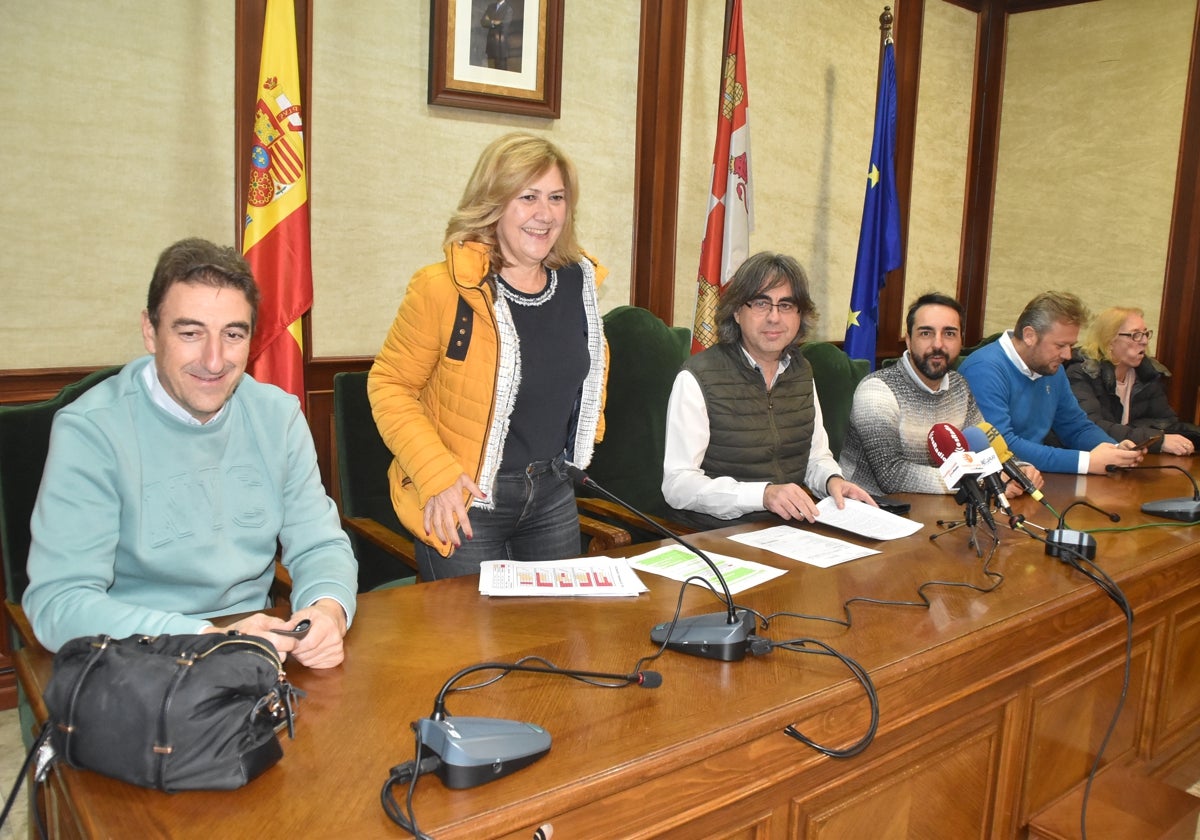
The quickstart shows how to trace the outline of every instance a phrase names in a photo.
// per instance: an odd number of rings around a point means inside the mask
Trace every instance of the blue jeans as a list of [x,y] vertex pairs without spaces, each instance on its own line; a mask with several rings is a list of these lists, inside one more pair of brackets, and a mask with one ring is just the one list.
[[564,455],[551,461],[536,461],[521,470],[497,472],[491,495],[494,505],[493,511],[470,507],[468,514],[474,537],[469,541],[458,531],[463,544],[448,557],[442,557],[436,549],[418,541],[414,546],[421,581],[479,574],[480,563],[487,560],[542,561],[558,560],[579,555],[581,546],[579,523],[572,481],[563,472]]

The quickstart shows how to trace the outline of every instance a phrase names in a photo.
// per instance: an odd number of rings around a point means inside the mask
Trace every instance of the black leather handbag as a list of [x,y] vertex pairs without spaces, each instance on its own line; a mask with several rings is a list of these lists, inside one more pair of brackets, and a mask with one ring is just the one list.
[[49,716],[49,738],[56,759],[137,785],[172,792],[187,790],[227,790],[241,787],[276,763],[283,756],[276,730],[284,726],[293,737],[293,705],[299,692],[288,683],[278,654],[269,641],[251,635],[199,634],[115,639],[105,635],[70,640],[55,654],[53,675],[44,696]]

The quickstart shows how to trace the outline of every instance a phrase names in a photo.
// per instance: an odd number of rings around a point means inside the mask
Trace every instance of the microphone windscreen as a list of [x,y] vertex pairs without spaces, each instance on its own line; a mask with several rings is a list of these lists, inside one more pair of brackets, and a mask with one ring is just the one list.
[[971,452],[983,452],[991,448],[986,434],[979,427],[971,426],[961,431],[968,445]]
[[645,688],[656,688],[661,686],[663,680],[661,673],[654,671],[638,671],[638,686]]
[[931,428],[927,438],[927,447],[933,464],[939,466],[945,463],[954,451],[968,451],[968,446],[960,431],[953,425],[946,423],[937,423]]

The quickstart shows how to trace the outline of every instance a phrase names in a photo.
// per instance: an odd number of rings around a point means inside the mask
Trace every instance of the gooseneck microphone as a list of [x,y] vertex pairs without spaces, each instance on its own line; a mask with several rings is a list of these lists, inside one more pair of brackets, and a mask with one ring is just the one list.
[[[927,447],[933,464],[938,467],[950,488],[957,490],[956,500],[981,514],[992,532],[996,532],[995,522],[983,494],[974,476],[974,472],[953,468],[967,466],[969,447],[961,432],[953,424],[937,423],[932,426],[927,436]],[[958,479],[953,479],[954,472],[959,472]]]
[[1145,513],[1184,522],[1193,522],[1200,521],[1200,487],[1193,476],[1186,470],[1176,465],[1155,465],[1121,466],[1109,464],[1105,469],[1110,473],[1138,470],[1150,470],[1173,469],[1183,473],[1192,484],[1194,493],[1192,498],[1181,497],[1143,503],[1140,509]]
[[1044,500],[1040,490],[1036,488],[1020,467],[1017,461],[1000,432],[991,423],[981,422],[976,427],[982,431],[1000,460],[1001,467],[1009,478],[1017,482],[1028,496],[1040,502]]
[[727,582],[717,566],[705,553],[639,510],[599,485],[578,467],[568,464],[565,469],[568,475],[579,484],[597,491],[644,521],[653,529],[681,545],[706,563],[720,583],[727,608],[725,612],[686,617],[656,625],[651,630],[650,637],[653,642],[674,651],[724,661],[739,661],[745,657],[750,637],[756,629],[754,614],[747,610],[737,611]]
[[565,676],[586,681],[610,680],[600,686],[616,688],[634,685],[654,689],[663,683],[660,672],[639,670],[626,674],[622,674],[575,670],[521,663],[486,662],[470,666],[459,671],[445,683],[437,696],[431,716],[417,721],[412,725],[422,746],[437,756],[438,760],[432,767],[422,768],[436,773],[446,787],[454,789],[470,788],[502,777],[530,765],[548,752],[551,744],[550,733],[536,724],[495,718],[453,716],[447,713],[445,699],[458,681],[469,674],[481,671],[522,672]]

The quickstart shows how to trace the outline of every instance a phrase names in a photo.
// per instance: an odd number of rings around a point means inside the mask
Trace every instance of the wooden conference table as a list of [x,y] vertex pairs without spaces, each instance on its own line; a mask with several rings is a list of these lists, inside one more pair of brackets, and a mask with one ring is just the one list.
[[[855,604],[852,628],[780,617],[762,634],[776,640],[817,637],[867,667],[879,695],[878,735],[863,753],[848,759],[828,758],[782,733],[788,723],[823,744],[842,748],[859,740],[868,725],[868,706],[860,685],[833,658],[780,651],[728,664],[669,652],[648,667],[663,674],[659,689],[602,689],[561,677],[514,673],[486,689],[449,696],[450,713],[532,721],[554,737],[550,753],[531,766],[485,786],[453,792],[432,776],[421,778],[413,801],[419,826],[437,840],[532,837],[537,826],[551,822],[557,838],[1017,837],[1032,815],[1083,780],[1115,708],[1122,677],[1126,628],[1119,609],[1097,587],[1024,534],[1003,528],[992,566],[1005,580],[989,594],[944,585],[930,588],[931,609]],[[54,771],[49,791],[58,833],[100,837],[404,837],[381,809],[379,791],[391,767],[414,757],[411,721],[430,715],[439,687],[465,665],[538,654],[566,668],[626,673],[652,648],[647,631],[672,615],[679,584],[645,574],[650,594],[617,600],[491,599],[478,595],[475,577],[363,594],[342,667],[324,672],[289,667],[293,682],[308,693],[281,762],[238,792],[161,794],[65,767]],[[1136,611],[1132,678],[1126,707],[1104,758],[1165,773],[1200,750],[1200,529],[1164,527],[1098,534],[1097,563],[1119,583]],[[851,596],[911,601],[922,582],[937,580],[990,584],[962,529],[930,541],[937,519],[963,519],[951,498],[911,496],[913,518],[927,524],[919,533],[899,541],[868,544],[882,553],[823,570],[725,540],[729,529],[693,536],[699,547],[787,568],[789,573],[736,598],[763,613],[786,610],[838,617]],[[1046,499],[1060,512],[1078,496],[1122,514],[1121,527],[1166,521],[1141,514],[1141,501],[1191,495],[1184,477],[1169,469],[1099,477],[1047,476]],[[1100,515],[1080,505],[1066,517],[1072,528],[1114,527]],[[690,586],[684,614],[719,610],[711,594]],[[1054,527],[1049,511],[1024,496],[1013,504],[1033,522]],[[49,657],[32,658],[35,679],[49,679]],[[1193,466],[1188,460],[1151,455],[1146,462]]]

